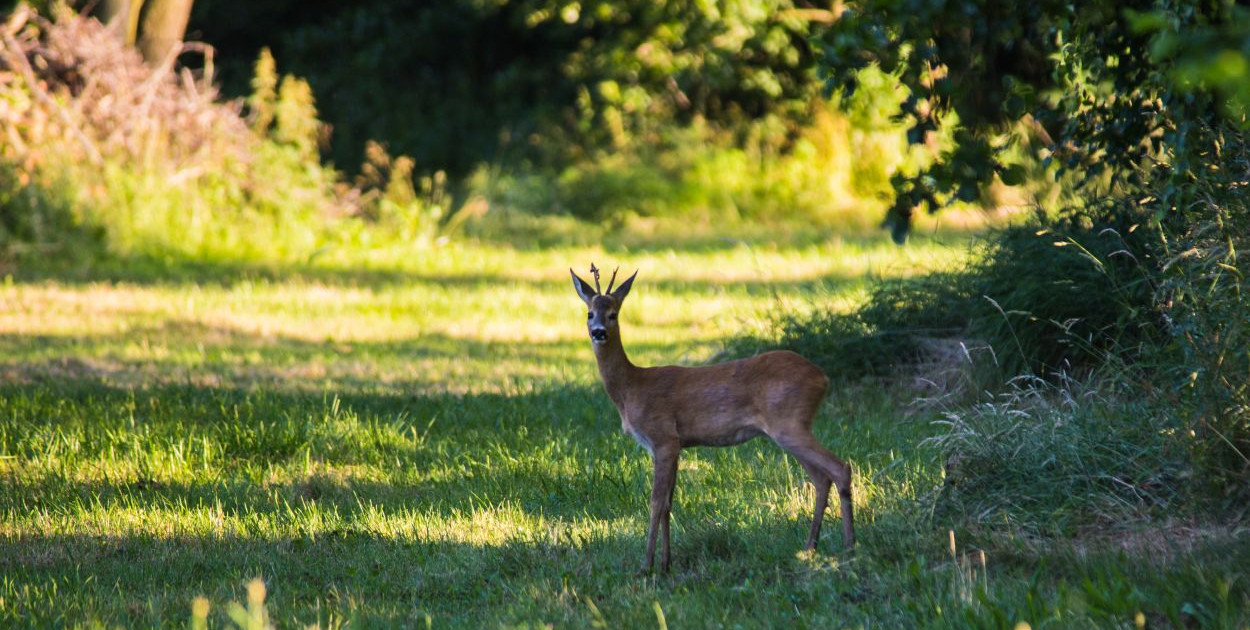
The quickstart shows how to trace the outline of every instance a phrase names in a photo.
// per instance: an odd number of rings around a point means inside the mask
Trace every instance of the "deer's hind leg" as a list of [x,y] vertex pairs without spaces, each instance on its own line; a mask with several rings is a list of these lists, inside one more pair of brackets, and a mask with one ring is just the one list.
[[801,464],[811,478],[815,492],[813,517],[805,550],[813,550],[817,545],[832,483],[832,479],[818,469],[811,466],[799,459]]
[[[813,524],[808,543],[809,549],[814,547],[828,497],[830,481],[838,487],[843,525],[843,537],[844,547],[848,549],[854,546],[853,510],[851,485],[852,471],[850,465],[832,454],[820,444],[809,431],[794,431],[770,437],[782,448],[798,459],[817,484],[816,513],[813,518]],[[817,473],[822,476],[822,480],[817,481]]]

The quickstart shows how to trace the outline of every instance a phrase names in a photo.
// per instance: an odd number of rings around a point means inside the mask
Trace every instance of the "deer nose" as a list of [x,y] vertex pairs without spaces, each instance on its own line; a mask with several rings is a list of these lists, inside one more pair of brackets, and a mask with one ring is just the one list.
[[607,338],[607,334],[605,328],[595,328],[590,331],[590,335],[593,341],[605,341]]

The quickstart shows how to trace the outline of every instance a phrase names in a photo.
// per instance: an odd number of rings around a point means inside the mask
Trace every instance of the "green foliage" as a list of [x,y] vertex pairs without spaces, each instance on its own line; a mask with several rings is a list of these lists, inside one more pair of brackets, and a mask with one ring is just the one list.
[[321,136],[321,124],[318,120],[312,92],[307,82],[302,79],[288,75],[283,77],[273,109],[275,124],[272,134],[275,141],[292,146],[304,161],[316,163],[318,156],[318,143]]
[[593,152],[644,142],[667,127],[702,120],[720,129],[745,129],[753,121],[775,114],[790,123],[802,120],[807,105],[820,93],[805,40],[814,27],[788,11],[793,5],[787,0],[758,3],[647,2],[522,0],[506,2],[472,0],[411,2],[376,0],[348,5],[322,3],[316,10],[290,0],[238,3],[200,0],[191,24],[221,51],[219,62],[228,88],[239,92],[256,53],[266,45],[295,73],[308,79],[335,131],[332,156],[339,165],[359,164],[367,140],[383,140],[396,152],[414,157],[420,171],[444,170],[459,179],[483,163],[523,164],[534,160],[558,170]]
[[32,182],[30,172],[0,160],[0,268],[36,264],[53,268],[63,268],[88,261],[92,255],[103,249],[103,234],[99,226],[85,221],[76,211],[73,201],[60,192],[68,188],[63,182]]
[[[1187,162],[1189,123],[1210,120],[1219,110],[1213,92],[1236,95],[1248,48],[1243,11],[1226,2],[977,2],[961,3],[958,10],[935,0],[869,0],[852,4],[824,39],[824,65],[834,89],[854,90],[856,71],[871,64],[898,76],[908,93],[897,102],[897,112],[910,126],[908,140],[918,144],[952,116],[958,123],[954,146],[920,174],[895,178],[896,199],[890,213],[897,237],[904,235],[914,209],[924,204],[932,212],[953,200],[971,200],[996,176],[1009,184],[1020,180],[1025,166],[1004,161],[1003,144],[1019,140],[1009,133],[1019,120],[1033,122],[1030,133],[1045,139],[1046,149],[1026,159],[1055,160],[1059,173],[1075,171],[1081,180],[1119,191],[1139,190],[1159,167],[1182,179],[1200,174],[1200,168]],[[1168,211],[1185,207],[1185,199],[1168,197]],[[1238,120],[1235,95],[1227,112]]]
[[807,315],[778,314],[765,336],[735,340],[726,347],[727,354],[737,356],[751,355],[767,349],[787,349],[799,352],[819,365],[829,374],[839,379],[856,380],[867,377],[896,375],[926,358],[926,340],[961,332],[967,329],[975,304],[971,299],[971,287],[965,274],[939,272],[911,278],[885,279],[873,285],[864,303],[851,313],[819,310]]
[[799,352],[836,377],[847,378],[887,373],[904,363],[915,358],[920,350],[911,337],[891,331],[875,332],[857,317],[835,313],[820,313],[808,318],[781,317],[773,326],[776,341],[761,343],[755,340],[735,343],[728,348],[729,354],[747,356],[768,349],[788,349]]
[[428,242],[438,237],[440,233],[454,229],[458,222],[443,223],[451,200],[447,190],[446,176],[441,170],[430,176],[418,176],[414,174],[414,161],[406,156],[392,157],[381,144],[371,142],[366,147],[366,160],[357,179],[357,188],[361,193],[358,203],[361,217],[377,225],[377,229],[397,235],[403,242]]
[[[1149,210],[1161,202],[1163,193],[1140,204],[1112,200],[1095,214],[1119,217],[1116,223],[1096,223],[1079,214],[1044,226],[1022,226],[991,233],[973,262],[958,273],[888,281],[873,287],[865,304],[850,314],[818,312],[810,317],[784,320],[773,329],[777,344],[819,357],[828,371],[840,376],[918,374],[925,378],[943,367],[925,340],[942,336],[960,341],[978,390],[989,390],[989,399],[970,408],[950,410],[943,432],[934,440],[953,467],[940,507],[952,509],[962,523],[997,532],[1001,526],[1068,536],[1095,520],[1148,519],[1158,507],[1171,511],[1226,510],[1242,515],[1250,465],[1250,367],[1244,264],[1238,256],[1250,227],[1248,205],[1237,191],[1248,164],[1244,134],[1212,134],[1222,159],[1208,177],[1186,184],[1208,204],[1155,221]],[[982,344],[992,349],[993,370],[967,351]],[[1004,378],[1027,374],[1026,386],[996,393]],[[1167,177],[1149,185],[1173,186]]]
[[1151,35],[1150,58],[1160,66],[1168,68],[1166,75],[1176,90],[1187,93],[1202,92],[1217,95],[1216,102],[1222,110],[1226,120],[1245,126],[1250,109],[1250,9],[1230,3],[1222,6],[1205,7],[1211,14],[1205,16],[1203,10],[1179,5],[1175,7],[1165,6],[1142,12],[1125,11],[1130,27],[1135,33]]
[[638,218],[650,223],[697,224],[731,232],[753,225],[801,225],[812,229],[866,231],[874,226],[891,174],[901,169],[917,169],[925,157],[907,153],[899,126],[874,116],[874,102],[893,89],[887,78],[867,71],[864,78],[874,87],[836,106],[818,103],[810,106],[810,121],[784,146],[778,144],[767,126],[787,126],[778,118],[760,122],[757,129],[741,142],[703,122],[657,131],[653,140],[645,143],[630,142],[615,151],[595,154],[566,167],[551,179],[538,170],[500,166],[479,169],[466,183],[469,195],[482,197],[497,211],[549,217],[564,215],[616,229]]
[[[317,151],[325,133],[309,85],[296,77],[278,75],[275,60],[266,52],[258,58],[246,120],[234,105],[217,101],[213,87],[147,68],[97,22],[67,12],[51,23],[35,16],[20,34],[16,57],[39,73],[40,88],[19,80],[4,82],[0,97],[7,106],[0,120],[11,142],[0,151],[0,246],[5,262],[47,271],[61,263],[80,268],[111,258],[161,266],[230,261],[261,264],[310,259],[340,247],[380,246],[389,243],[427,244],[457,224],[448,221],[450,201],[443,175],[417,176],[411,158],[382,156],[384,174],[351,187],[342,181],[338,172],[319,163]],[[45,89],[66,103],[64,107],[40,95]]]
[[1129,362],[1142,355],[1144,345],[1163,339],[1162,320],[1154,303],[1154,281],[1148,238],[1155,235],[1143,217],[1129,215],[1120,224],[1090,224],[1079,221],[1042,228],[1024,226],[1005,230],[990,238],[978,264],[969,270],[972,296],[977,300],[966,334],[989,342],[1005,375],[1025,374],[1046,375],[1061,371],[1083,372],[1109,358]]
[[[544,224],[561,233],[569,216],[607,230],[658,223],[724,225],[736,230],[757,221],[826,227],[851,223],[863,228],[874,221],[892,174],[900,168],[919,169],[916,156],[906,152],[899,125],[879,115],[878,99],[897,90],[892,79],[865,71],[863,95],[845,101],[849,115],[838,114],[824,100],[807,40],[829,15],[795,9],[788,0],[753,3],[552,2],[548,1],[403,3],[382,0],[315,11],[285,0],[250,3],[248,8],[209,0],[197,3],[196,27],[222,51],[217,60],[227,86],[241,90],[242,55],[269,45],[287,68],[309,79],[322,114],[335,130],[328,149],[338,167],[349,170],[368,161],[369,142],[378,141],[392,153],[411,157],[417,176],[445,173],[457,200],[488,225],[468,228],[479,236]],[[254,94],[273,93],[278,76],[269,61],[252,69]],[[252,112],[253,122],[267,123],[270,108],[261,95]]]
[[857,69],[873,64],[898,76],[908,93],[897,101],[899,115],[910,123],[909,141],[920,142],[948,116],[955,119],[954,146],[925,171],[895,175],[896,202],[891,211],[897,236],[904,232],[914,208],[925,202],[931,211],[952,199],[968,199],[994,175],[1010,185],[1029,172],[1004,161],[1016,121],[1025,120],[1029,134],[1049,145],[1034,154],[1074,183],[1080,197],[1041,233],[1008,232],[997,238],[968,277],[972,295],[993,299],[994,312],[973,308],[967,334],[988,340],[1008,373],[1039,374],[1109,364],[1135,366],[1160,405],[1176,405],[1190,440],[1184,443],[1202,480],[1229,506],[1243,499],[1250,475],[1249,362],[1245,352],[1244,266],[1237,255],[1249,225],[1243,191],[1248,173],[1245,136],[1250,37],[1246,8],[1229,2],[962,3],[959,10],[928,0],[872,0],[853,4],[824,40],[826,68],[834,88],[853,89]]
[[1250,167],[1250,142],[1243,131],[1230,128],[1206,128],[1195,126],[1191,139],[1195,146],[1194,153],[1212,159],[1204,177],[1176,183],[1168,179],[1160,184],[1160,204],[1167,190],[1183,189],[1183,194],[1197,200],[1183,212],[1170,215],[1164,225],[1166,238],[1159,244],[1159,301],[1173,342],[1162,359],[1169,390],[1180,391],[1192,441],[1192,454],[1227,506],[1244,504],[1250,484],[1250,350],[1250,319],[1245,302],[1247,263],[1238,253],[1245,249],[1250,228],[1250,204],[1242,192]]
[[[927,359],[926,340],[955,338],[974,346],[989,346],[993,368],[992,381],[1023,374],[1047,377],[1064,372],[1086,372],[1112,357],[1125,362],[1145,354],[1147,345],[1166,339],[1162,316],[1155,303],[1155,282],[1148,239],[1156,233],[1149,226],[1127,223],[1118,225],[1071,223],[1043,228],[1031,224],[999,229],[981,237],[977,255],[963,270],[881,281],[872,286],[865,302],[851,314],[818,310],[809,316],[782,316],[774,331],[776,345],[812,355],[831,373],[848,378],[897,374]],[[748,349],[762,342],[747,342]]]
[[276,66],[276,61],[268,48],[262,48],[254,64],[251,85],[251,92],[247,101],[250,112],[250,121],[253,129],[258,133],[267,133],[272,125],[275,115],[275,104],[278,98],[277,90],[279,79]]

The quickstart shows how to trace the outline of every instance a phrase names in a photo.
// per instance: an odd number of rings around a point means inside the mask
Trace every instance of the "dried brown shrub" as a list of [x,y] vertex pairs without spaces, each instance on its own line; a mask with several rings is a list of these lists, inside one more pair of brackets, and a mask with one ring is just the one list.
[[[137,51],[123,44],[117,35],[97,20],[67,12],[50,21],[26,9],[16,13],[7,23],[0,46],[0,121],[6,140],[5,157],[39,160],[41,147],[56,145],[58,151],[72,147],[79,157],[98,163],[106,156],[151,163],[159,159],[179,169],[197,169],[225,157],[247,159],[259,139],[248,129],[237,102],[221,102],[212,81],[212,48],[198,43],[180,44],[159,66],[147,66]],[[197,74],[177,63],[180,54],[200,54],[206,71]]]

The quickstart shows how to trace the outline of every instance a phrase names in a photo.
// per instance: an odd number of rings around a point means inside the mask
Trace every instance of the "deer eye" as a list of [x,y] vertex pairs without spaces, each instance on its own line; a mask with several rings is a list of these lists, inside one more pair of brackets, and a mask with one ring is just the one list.
[[617,318],[617,314],[615,313],[610,313],[607,318],[611,321],[615,321]]
[[590,319],[594,318],[593,317],[593,313],[588,312],[587,318]]

